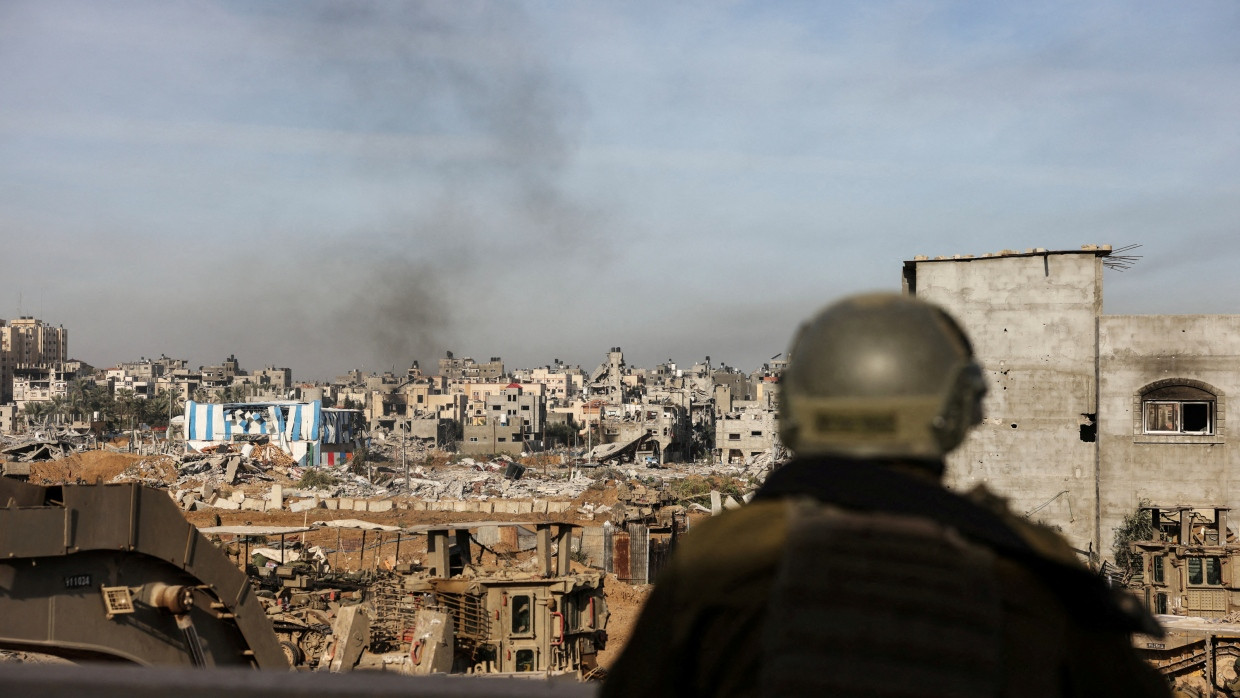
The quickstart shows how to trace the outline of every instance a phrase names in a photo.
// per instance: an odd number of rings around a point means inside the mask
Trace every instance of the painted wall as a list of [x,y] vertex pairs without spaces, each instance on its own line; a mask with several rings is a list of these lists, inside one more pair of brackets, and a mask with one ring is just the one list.
[[198,403],[189,401],[184,405],[186,444],[197,452],[208,447],[240,440],[244,437],[266,436],[286,453],[304,465],[319,464],[322,435],[322,410],[320,402],[298,403]]

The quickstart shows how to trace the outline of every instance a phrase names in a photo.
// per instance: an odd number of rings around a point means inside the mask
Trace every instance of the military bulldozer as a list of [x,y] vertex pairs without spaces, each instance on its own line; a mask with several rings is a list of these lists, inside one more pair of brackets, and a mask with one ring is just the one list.
[[[608,615],[600,572],[571,572],[569,552],[572,524],[539,522],[524,524],[491,523],[433,525],[402,529],[402,534],[427,536],[426,563],[351,575],[334,572],[318,576],[296,566],[281,564],[252,579],[186,520],[166,492],[134,484],[35,486],[0,477],[0,649],[48,654],[76,661],[119,661],[142,665],[348,671],[356,668],[397,669],[410,674],[434,673],[599,676],[595,656],[605,643]],[[474,556],[472,531],[484,527],[520,528],[533,533],[533,559],[520,567],[484,568]]]
[[1163,628],[1163,637],[1136,635],[1133,640],[1140,654],[1173,682],[1182,685],[1221,689],[1229,682],[1237,682],[1236,665],[1240,658],[1240,553],[1240,542],[1228,528],[1228,508],[1215,506],[1150,506],[1142,506],[1139,515],[1148,518],[1152,535],[1146,540],[1132,541],[1130,551],[1141,556],[1141,572],[1128,581],[1128,587],[1138,594]]
[[[309,579],[295,575],[297,590],[288,596],[290,603],[272,613],[276,629],[295,664],[314,670],[390,669],[412,674],[450,673],[463,674],[596,677],[602,674],[594,658],[606,642],[607,609],[600,572],[572,572],[569,553],[572,524],[475,522],[418,526],[400,529],[401,536],[426,536],[427,555],[423,564],[405,564],[375,573],[370,583],[356,593],[339,594],[329,587],[335,576]],[[481,529],[507,530],[515,542],[518,531],[534,533],[534,558],[522,566],[482,566],[475,553],[482,547],[471,532]]]
[[111,660],[146,665],[287,669],[288,665],[247,577],[186,521],[167,493],[133,484],[36,486],[0,477],[0,637],[0,648],[49,654],[75,660]]
[[[443,671],[489,674],[598,675],[596,652],[605,645],[608,614],[600,572],[571,572],[570,563],[571,524],[541,522],[528,524],[475,523],[416,527],[428,536],[428,565],[401,575],[398,591],[418,611],[433,610],[443,614],[442,632],[424,621],[412,626],[411,672],[416,674]],[[488,569],[475,566],[471,530],[484,526],[517,527],[534,530],[536,542],[534,569]],[[452,647],[450,670],[446,657],[438,666],[422,659],[431,642]],[[446,635],[454,639],[450,644],[442,637]],[[423,613],[420,617],[430,620],[433,616]]]

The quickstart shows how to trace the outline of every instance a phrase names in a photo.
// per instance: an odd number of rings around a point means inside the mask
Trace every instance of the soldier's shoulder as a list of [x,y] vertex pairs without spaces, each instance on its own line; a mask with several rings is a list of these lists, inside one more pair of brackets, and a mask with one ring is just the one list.
[[1001,520],[1040,556],[1066,565],[1083,566],[1077,553],[1060,533],[1052,528],[1032,521],[1013,512],[1009,506],[1007,500],[980,484],[963,494],[966,499],[998,516]]
[[758,501],[708,519],[693,526],[678,544],[675,557],[677,567],[726,573],[772,565],[778,559],[787,534],[787,503],[780,501]]

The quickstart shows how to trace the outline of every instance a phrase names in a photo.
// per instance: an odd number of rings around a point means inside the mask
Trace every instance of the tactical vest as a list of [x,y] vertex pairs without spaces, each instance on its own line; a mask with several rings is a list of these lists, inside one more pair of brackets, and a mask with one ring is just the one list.
[[856,512],[803,500],[790,503],[788,539],[775,575],[762,638],[762,672],[759,683],[764,695],[883,696],[927,697],[999,695],[1002,684],[1002,608],[993,552],[930,520],[902,515]]

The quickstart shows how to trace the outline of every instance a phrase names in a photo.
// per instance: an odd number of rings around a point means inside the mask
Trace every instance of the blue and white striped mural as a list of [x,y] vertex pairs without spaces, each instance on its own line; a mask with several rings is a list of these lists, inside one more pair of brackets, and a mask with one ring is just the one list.
[[[218,404],[189,402],[185,403],[185,429],[187,445],[196,450],[257,436],[266,435],[285,452],[304,465],[317,464],[320,451],[323,413],[321,401],[309,402],[235,403]],[[333,432],[346,431],[351,437],[351,429],[334,429]],[[333,416],[329,419],[335,424],[341,418]]]

